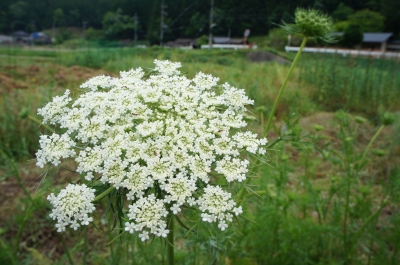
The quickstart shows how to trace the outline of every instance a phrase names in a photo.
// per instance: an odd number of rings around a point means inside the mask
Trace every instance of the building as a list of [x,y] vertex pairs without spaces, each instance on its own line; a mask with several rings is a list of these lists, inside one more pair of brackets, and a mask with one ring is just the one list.
[[387,48],[389,40],[393,35],[392,33],[372,33],[366,32],[368,33],[363,33],[364,37],[363,35],[362,47],[365,48],[373,49],[374,50],[379,49],[383,52],[385,52]]
[[[383,52],[385,52],[388,48],[392,49],[396,46],[390,45],[393,37],[393,33],[380,33],[370,32],[366,32],[364,33],[363,34],[363,40],[361,44],[361,48],[375,50],[379,50]],[[334,35],[341,37],[343,36],[343,32],[335,32]]]

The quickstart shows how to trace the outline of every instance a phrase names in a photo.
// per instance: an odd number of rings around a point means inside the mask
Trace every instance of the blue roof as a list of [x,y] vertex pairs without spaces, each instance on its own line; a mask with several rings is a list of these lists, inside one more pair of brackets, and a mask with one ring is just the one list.
[[[388,41],[389,38],[393,36],[393,34],[391,33],[379,33],[365,32],[367,33],[363,33],[363,42],[372,43],[382,43]],[[333,35],[339,36],[339,37],[343,36],[343,32],[334,32]]]
[[390,33],[371,33],[367,32],[369,33],[364,33],[363,42],[378,42],[380,43],[388,41],[388,39],[394,34]]

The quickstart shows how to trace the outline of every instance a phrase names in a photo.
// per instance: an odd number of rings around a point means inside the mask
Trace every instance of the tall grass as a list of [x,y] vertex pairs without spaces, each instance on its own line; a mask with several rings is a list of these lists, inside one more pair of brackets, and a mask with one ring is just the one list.
[[398,110],[398,99],[400,95],[400,61],[392,59],[355,57],[349,56],[344,58],[339,55],[311,55],[307,54],[305,59],[300,63],[301,81],[302,86],[313,85],[312,96],[313,100],[329,110],[335,110],[344,109],[355,112],[364,113],[371,116],[376,115],[378,109],[382,108],[390,110]]

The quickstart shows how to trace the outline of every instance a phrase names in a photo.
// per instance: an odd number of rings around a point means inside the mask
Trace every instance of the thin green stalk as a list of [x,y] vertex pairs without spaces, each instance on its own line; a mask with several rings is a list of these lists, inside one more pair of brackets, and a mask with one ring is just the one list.
[[47,129],[53,132],[55,131],[50,127],[42,123],[43,122],[34,117],[30,115],[28,115],[28,118],[33,121],[41,125]]
[[368,144],[360,160],[361,163],[364,159],[365,159],[366,155],[374,142],[385,126],[383,123],[378,130],[372,138]]
[[344,251],[346,255],[346,260],[347,262],[348,254],[348,245],[347,240],[348,242],[347,235],[347,219],[349,208],[350,195],[351,187],[351,182],[349,170],[347,176],[346,174],[347,187],[345,201],[344,221],[343,226],[343,243]]
[[88,229],[86,226],[84,230],[85,232],[84,244],[84,248],[83,257],[82,264],[87,264],[87,254],[88,246],[87,248],[88,236]]
[[[242,204],[242,200],[244,196],[245,189],[246,189],[244,185],[239,191],[238,195],[237,196],[237,205],[238,203],[237,207],[238,206]],[[245,184],[249,183],[248,182],[248,179],[246,179]]]
[[116,188],[112,186],[110,187],[105,191],[99,195],[94,198],[93,202],[97,201],[101,199],[110,193]]
[[[112,225],[110,224],[110,220],[112,215],[111,213],[107,211],[106,213],[107,219],[107,223],[108,237],[108,241],[111,242],[113,241],[111,233],[112,233]],[[110,254],[111,262],[114,263],[114,251],[113,244],[110,244],[109,242],[110,250]]]
[[17,263],[16,262],[13,254],[12,253],[12,252],[1,238],[0,239],[0,245],[6,252],[10,258],[11,261],[13,265]]
[[173,214],[169,214],[168,221],[168,228],[169,232],[167,236],[167,242],[168,240],[167,247],[167,255],[168,265],[174,265],[174,218]]
[[19,175],[18,168],[15,161],[7,155],[4,151],[0,149],[0,153],[4,154],[3,155],[8,161],[11,165],[14,175],[14,176],[17,180],[19,185],[20,185],[23,190],[24,194],[28,197],[29,201],[33,204],[35,208],[37,208],[35,202],[26,188],[22,181],[21,177]]
[[16,259],[19,251],[19,248],[22,232],[25,226],[27,221],[28,221],[30,216],[32,213],[33,212],[29,211],[29,207],[25,215],[21,225],[20,226],[18,230],[17,237],[16,235],[15,252]]
[[274,116],[278,103],[284,90],[286,86],[290,76],[296,64],[299,59],[303,49],[304,48],[308,38],[306,37],[304,37],[301,45],[299,51],[298,51],[294,60],[284,81],[279,91],[278,95],[275,100],[274,104],[269,116],[266,128],[266,133],[267,135],[271,126],[272,120]]
[[62,237],[57,233],[58,234],[56,234],[64,249],[66,253],[68,260],[71,265],[75,264],[74,263],[71,256],[69,251]]
[[260,114],[261,118],[260,116],[261,121],[262,135],[264,135],[264,128],[265,130],[264,125],[264,114],[262,111]]
[[[353,238],[355,242],[360,238],[362,234],[369,224],[376,218],[377,218],[380,213],[384,207],[385,207],[391,202],[387,201],[384,201],[380,207],[371,215],[370,215],[360,228],[358,229]],[[356,243],[354,243],[352,247],[349,252],[350,255],[355,251],[356,247]]]

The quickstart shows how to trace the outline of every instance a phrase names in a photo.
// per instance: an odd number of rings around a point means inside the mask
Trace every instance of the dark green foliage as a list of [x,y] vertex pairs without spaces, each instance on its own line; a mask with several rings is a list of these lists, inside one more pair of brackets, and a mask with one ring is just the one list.
[[60,44],[72,38],[73,37],[73,33],[67,29],[63,27],[59,28],[58,27],[57,33],[55,37],[57,45],[58,44]]
[[361,43],[363,39],[363,31],[362,31],[360,26],[351,24],[351,25],[348,26],[344,32],[343,35],[341,42],[344,46],[349,48],[353,48]]
[[104,33],[103,30],[99,30],[92,28],[94,27],[90,27],[86,30],[85,31],[85,38],[88,40],[99,40],[103,38],[104,37]]
[[365,32],[381,32],[384,28],[385,17],[379,13],[367,9],[356,12],[348,17],[348,18],[351,24],[358,25],[360,26],[362,31]]
[[354,9],[351,8],[347,6],[342,2],[341,2],[337,8],[332,14],[333,19],[336,21],[340,21],[347,20],[349,16],[350,15],[354,13]]
[[135,26],[133,18],[127,15],[126,16],[120,8],[115,12],[107,12],[104,16],[102,21],[105,38],[110,39],[108,40],[129,38],[133,36]]
[[[105,29],[102,23],[103,18],[108,12],[115,13],[119,9],[131,19],[137,13],[140,26],[138,31],[139,39],[148,39],[152,44],[159,43],[160,25],[160,0],[139,0],[135,1],[123,0],[114,1],[102,0],[78,0],[46,1],[42,0],[20,1],[3,0],[0,4],[0,28],[3,33],[8,33],[16,30],[37,31],[51,29],[53,25],[82,28],[82,23],[85,22],[86,26],[96,29]],[[400,27],[395,10],[399,9],[398,1],[389,0],[351,1],[336,0],[324,1],[305,0],[297,1],[282,1],[274,0],[270,1],[252,0],[243,1],[239,0],[220,0],[215,2],[215,12],[213,33],[226,36],[230,33],[231,37],[242,37],[244,29],[250,28],[252,36],[265,35],[283,21],[289,22],[293,20],[293,13],[297,7],[308,8],[315,8],[333,16],[336,21],[346,20],[349,15],[361,10],[368,9],[375,13],[368,15],[368,19],[374,21],[363,31],[368,31],[372,25],[378,30],[384,30],[396,34],[400,32]],[[164,3],[168,6],[166,10],[165,23],[167,27],[165,31],[165,41],[182,37],[198,37],[209,32],[210,1],[176,0],[169,0]],[[380,24],[381,19],[378,15],[382,16],[386,19]],[[116,38],[128,38],[117,34]],[[357,16],[353,20],[360,21]],[[133,39],[133,35],[129,34],[129,38]]]
[[201,45],[204,45],[209,43],[208,40],[208,36],[206,35],[202,35],[202,36],[198,38],[196,45],[199,47],[201,47]]

